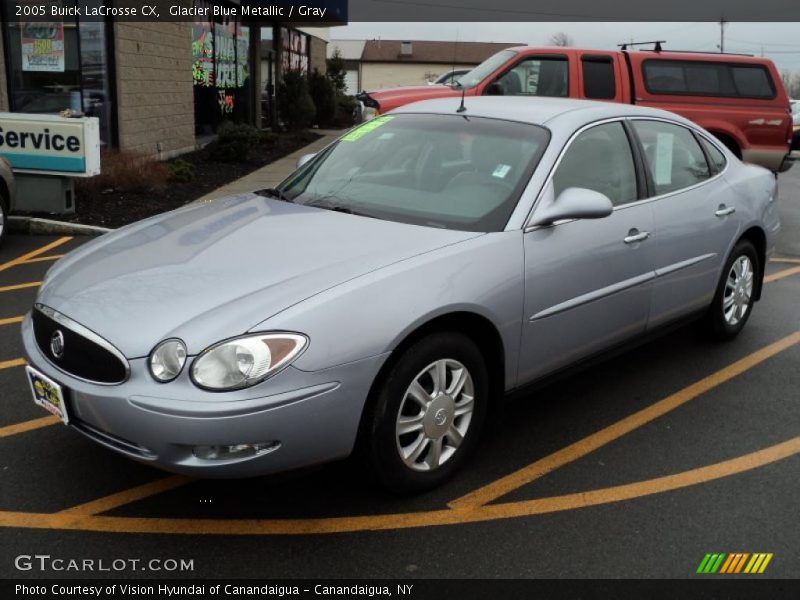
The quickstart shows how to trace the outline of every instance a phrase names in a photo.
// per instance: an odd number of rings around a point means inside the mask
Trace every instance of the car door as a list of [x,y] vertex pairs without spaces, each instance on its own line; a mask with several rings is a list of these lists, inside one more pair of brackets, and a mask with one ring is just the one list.
[[519,379],[522,384],[644,332],[647,322],[654,269],[653,262],[654,221],[651,204],[639,201],[645,189],[641,175],[641,161],[631,144],[631,134],[622,121],[616,120],[590,126],[574,136],[564,151],[537,205],[537,212],[558,201],[559,194],[568,188],[588,188],[607,195],[614,206],[612,214],[604,218],[561,221],[545,227],[531,227],[524,235],[525,271],[525,293]]
[[647,167],[655,221],[659,234],[655,242],[655,278],[649,328],[653,328],[706,307],[711,303],[727,251],[739,228],[736,212],[736,199],[719,173],[725,168],[724,155],[706,138],[702,142],[709,147],[704,151],[699,137],[688,127],[667,121],[638,119],[631,122],[642,147],[642,153]]

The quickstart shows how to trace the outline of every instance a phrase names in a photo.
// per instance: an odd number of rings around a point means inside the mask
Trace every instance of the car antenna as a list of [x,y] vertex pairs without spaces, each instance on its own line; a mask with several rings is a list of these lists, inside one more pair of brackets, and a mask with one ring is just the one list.
[[465,112],[467,110],[465,104],[465,94],[466,88],[462,86],[459,82],[459,86],[462,87],[462,93],[460,106],[458,108],[456,112],[459,113]]

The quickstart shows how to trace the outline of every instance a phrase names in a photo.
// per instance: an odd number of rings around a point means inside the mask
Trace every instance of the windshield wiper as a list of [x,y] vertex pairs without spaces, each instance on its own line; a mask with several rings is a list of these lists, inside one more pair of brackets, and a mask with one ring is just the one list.
[[274,198],[287,202],[294,203],[294,200],[285,195],[282,191],[276,188],[266,188],[253,192],[259,195]]
[[365,217],[375,218],[373,215],[355,210],[349,207],[337,204],[321,201],[323,200],[317,200],[305,204],[305,205],[348,214]]

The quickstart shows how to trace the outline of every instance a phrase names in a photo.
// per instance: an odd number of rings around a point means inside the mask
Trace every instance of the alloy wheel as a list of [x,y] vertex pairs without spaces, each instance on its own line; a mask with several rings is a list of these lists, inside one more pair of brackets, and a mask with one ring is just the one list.
[[396,435],[397,449],[405,465],[414,471],[433,471],[452,458],[463,441],[471,423],[475,404],[473,379],[469,371],[461,362],[451,359],[440,359],[430,364],[417,375],[407,389],[401,402],[396,421]]

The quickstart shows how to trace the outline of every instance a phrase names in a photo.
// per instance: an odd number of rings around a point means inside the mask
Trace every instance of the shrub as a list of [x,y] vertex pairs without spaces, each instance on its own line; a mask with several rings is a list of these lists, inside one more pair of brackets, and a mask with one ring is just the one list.
[[336,111],[336,95],[333,82],[315,68],[309,79],[309,92],[316,108],[316,123],[321,126],[328,126],[332,124],[334,120]]
[[261,130],[246,124],[236,124],[226,121],[219,127],[217,139],[209,147],[210,156],[215,160],[226,162],[236,162],[248,160],[252,148],[262,143],[263,138]]
[[307,77],[301,71],[287,71],[277,89],[277,96],[280,118],[288,129],[294,131],[307,128],[312,124],[317,110],[310,94]]
[[346,86],[346,77],[345,62],[338,47],[335,47],[332,57],[326,60],[326,75],[333,85],[336,95],[340,96],[344,95]]
[[185,160],[179,158],[171,163],[169,166],[169,181],[186,183],[192,181],[195,176],[195,165]]
[[357,102],[354,96],[345,96],[339,96],[337,100],[336,115],[334,124],[338,127],[343,128],[352,127],[354,124],[354,113],[357,106]]
[[166,186],[170,173],[166,165],[147,155],[127,151],[105,150],[101,153],[101,174],[88,178],[76,178],[75,182],[76,196],[81,197],[99,197],[105,192],[111,191],[135,193],[145,193],[162,191]]

